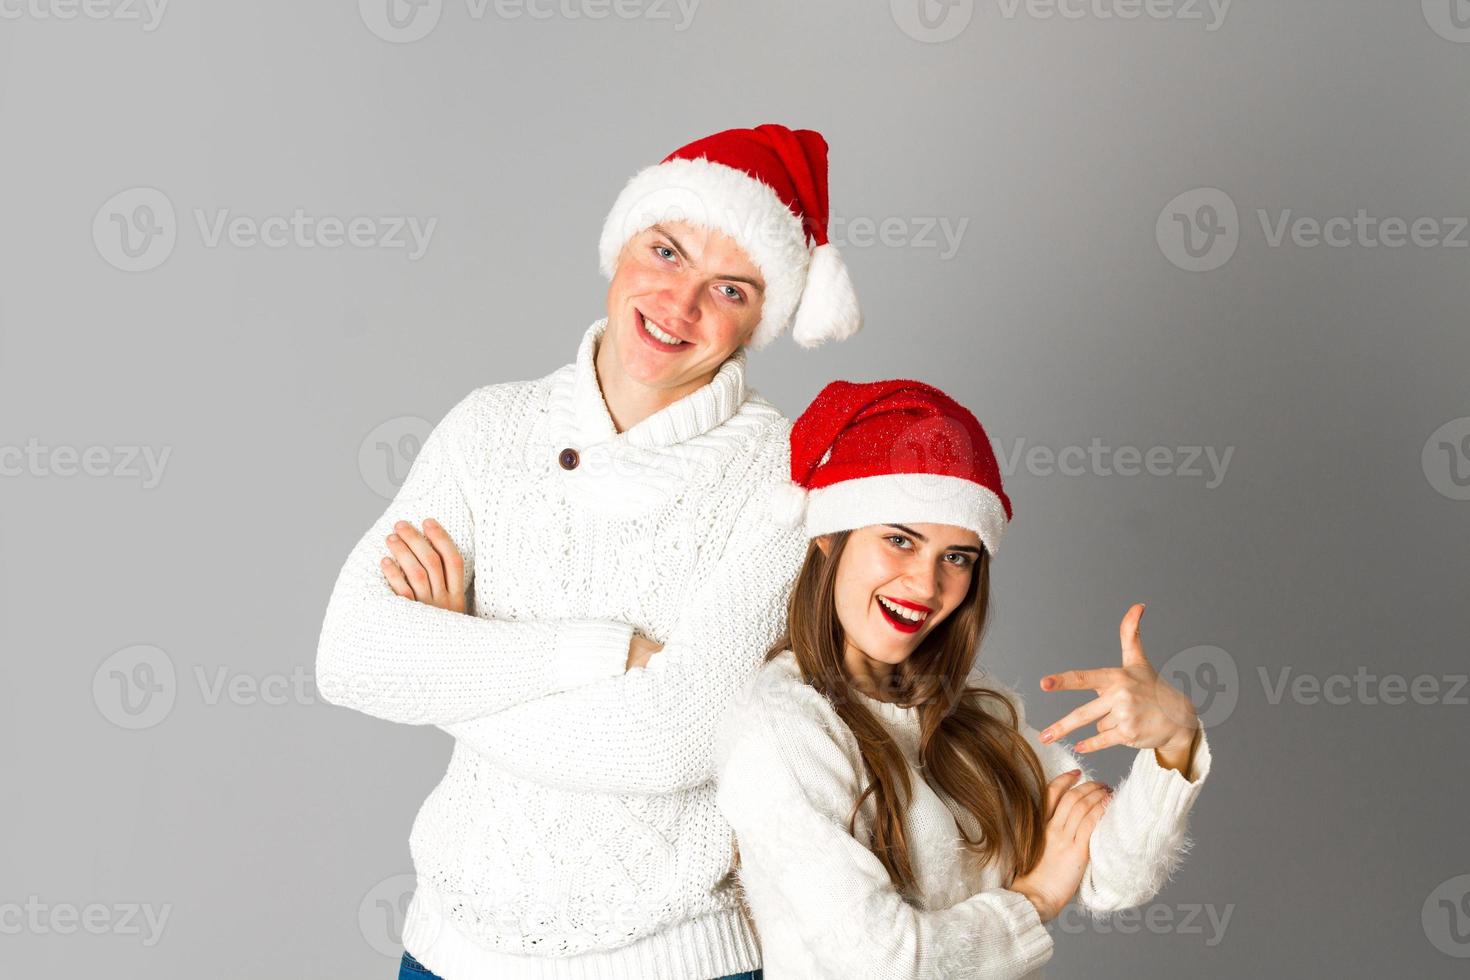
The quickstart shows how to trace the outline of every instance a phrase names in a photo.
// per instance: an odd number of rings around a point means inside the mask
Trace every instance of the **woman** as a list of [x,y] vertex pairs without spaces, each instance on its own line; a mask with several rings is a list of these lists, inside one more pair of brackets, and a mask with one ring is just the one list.
[[[1044,678],[1043,689],[1095,689],[1100,695],[1040,735],[1028,725],[1018,695],[999,683],[967,684],[987,618],[989,565],[1012,513],[988,439],[972,414],[933,386],[899,379],[869,384],[832,383],[792,427],[790,497],[777,508],[788,522],[803,522],[811,544],[788,606],[788,632],[727,713],[720,728],[718,804],[737,834],[739,878],[761,942],[766,980],[829,978],[1001,978],[1036,976],[1053,951],[1046,926],[1076,894],[1094,915],[1138,905],[1153,897],[1188,850],[1187,815],[1211,766],[1209,749],[1187,696],[1159,680],[1138,643],[1139,605],[1124,618],[1122,666]],[[1122,743],[1140,750],[1117,793],[1092,780],[1056,737],[1093,721],[1099,726],[1091,749]]]

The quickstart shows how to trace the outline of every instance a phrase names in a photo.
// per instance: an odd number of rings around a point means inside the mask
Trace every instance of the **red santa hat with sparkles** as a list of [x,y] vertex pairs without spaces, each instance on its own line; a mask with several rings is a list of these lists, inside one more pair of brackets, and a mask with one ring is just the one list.
[[939,389],[919,381],[898,379],[865,383],[834,381],[827,385],[794,423],[790,435],[790,479],[773,490],[772,514],[789,528],[804,525],[808,537],[875,524],[938,523],[973,529],[993,557],[1014,512],[991,443],[975,415]]
[[751,129],[729,129],[692,142],[634,175],[625,185],[604,222],[599,244],[600,271],[611,280],[621,248],[628,239],[661,221],[684,220],[731,235],[759,269],[766,285],[761,319],[749,343],[755,350],[764,347],[791,326],[794,341],[807,348],[850,336],[861,328],[861,310],[841,256],[828,239],[828,143],[814,130],[793,130],[777,124],[764,124]]

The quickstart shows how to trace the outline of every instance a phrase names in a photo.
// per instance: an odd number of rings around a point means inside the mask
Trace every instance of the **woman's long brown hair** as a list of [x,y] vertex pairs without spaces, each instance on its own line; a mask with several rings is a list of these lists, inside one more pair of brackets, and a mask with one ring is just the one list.
[[[1044,850],[1044,769],[1019,729],[1017,709],[1002,691],[967,684],[987,621],[989,602],[989,553],[985,550],[975,565],[966,598],[894,672],[894,684],[884,697],[918,707],[920,720],[920,757],[928,782],[973,815],[983,834],[977,842],[960,829],[965,848],[985,862],[1000,860],[1006,886],[1036,866]],[[876,716],[855,694],[844,668],[844,635],[835,607],[836,570],[851,531],[832,533],[829,554],[813,539],[789,599],[786,633],[766,655],[766,661],[791,648],[806,681],[826,696],[858,741],[869,781],[848,815],[848,832],[855,835],[858,812],[869,795],[874,795],[877,813],[867,846],[886,866],[897,890],[913,902],[916,886],[901,815],[913,793],[909,769],[898,747]],[[981,707],[985,698],[997,701],[1009,722]]]

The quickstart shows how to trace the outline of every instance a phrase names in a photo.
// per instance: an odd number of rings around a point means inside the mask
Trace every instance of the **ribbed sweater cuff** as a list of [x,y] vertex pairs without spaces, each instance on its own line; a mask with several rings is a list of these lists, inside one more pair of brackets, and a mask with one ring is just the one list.
[[435,974],[456,980],[683,980],[720,977],[752,971],[762,967],[760,944],[746,917],[739,909],[717,912],[673,924],[623,947],[595,950],[564,957],[516,954],[491,949],[466,933],[443,912],[448,903],[427,880],[420,876],[404,922],[402,938],[405,949]]
[[554,655],[551,666],[552,682],[558,690],[566,690],[625,672],[634,628],[629,624],[608,620],[561,621],[557,626]]
[[1188,812],[1201,791],[1211,765],[1211,756],[1206,734],[1202,729],[1187,779],[1180,771],[1160,767],[1154,749],[1140,750],[1133,763],[1129,779],[1137,782],[1134,799],[1147,802],[1147,807],[1140,816],[1159,826],[1172,827],[1180,816]]
[[1002,914],[1015,941],[1020,967],[1016,975],[1026,975],[1050,960],[1054,950],[1054,940],[1042,921],[1033,903],[1023,894],[1007,889],[994,889],[982,893],[992,899],[992,907]]

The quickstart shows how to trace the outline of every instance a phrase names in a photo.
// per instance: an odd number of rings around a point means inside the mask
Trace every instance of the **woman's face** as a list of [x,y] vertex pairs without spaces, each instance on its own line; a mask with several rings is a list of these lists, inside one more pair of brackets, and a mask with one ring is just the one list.
[[[845,634],[850,658],[855,652],[881,664],[898,665],[910,656],[922,640],[964,601],[983,545],[975,531],[950,525],[921,523],[908,525],[870,525],[851,532],[839,560],[835,584],[836,611]],[[829,554],[830,538],[819,537],[818,545]]]

